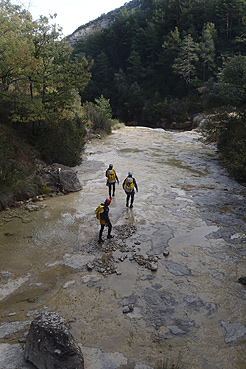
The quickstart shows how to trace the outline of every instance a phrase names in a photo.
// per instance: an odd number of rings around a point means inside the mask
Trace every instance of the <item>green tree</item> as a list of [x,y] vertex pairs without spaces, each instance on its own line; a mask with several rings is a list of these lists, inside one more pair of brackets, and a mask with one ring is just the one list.
[[130,87],[130,95],[131,97],[127,103],[126,106],[128,110],[128,114],[132,122],[139,122],[142,114],[142,112],[144,105],[143,92],[141,88],[137,82],[134,82]]
[[228,40],[233,39],[237,35],[238,31],[243,25],[246,8],[246,4],[244,0],[217,0],[216,8],[216,12],[219,32],[220,32],[222,37]]
[[105,99],[102,94],[100,97],[95,99],[95,105],[91,102],[86,102],[83,106],[84,119],[86,120],[88,126],[92,125],[92,127],[89,127],[95,132],[100,132],[104,131],[109,134],[111,132],[112,112],[110,104],[109,99]]
[[142,68],[141,57],[138,51],[133,50],[127,60],[128,62],[128,66],[127,71],[129,76],[131,80],[136,81],[142,76]]
[[96,57],[95,62],[94,68],[95,70],[95,75],[98,75],[103,82],[106,83],[108,82],[109,64],[108,58],[105,52],[103,51]]
[[166,53],[171,54],[174,56],[176,56],[180,49],[181,40],[179,31],[177,27],[175,27],[174,31],[170,31],[170,32],[165,39],[165,40],[162,46],[164,49]]
[[239,55],[227,59],[219,75],[218,82],[215,83],[209,82],[204,92],[206,101],[213,107],[213,114],[203,128],[203,133],[207,141],[217,143],[218,151],[230,172],[235,178],[241,181],[246,181],[246,126],[245,122],[246,112],[246,56]]
[[5,115],[8,115],[8,108],[10,111],[13,106],[13,102],[10,96],[13,95],[20,85],[24,85],[26,88],[27,78],[23,72],[31,68],[34,63],[33,53],[34,45],[30,41],[30,37],[32,36],[33,26],[31,15],[20,7],[11,5],[10,1],[2,1],[0,4],[0,79],[0,101],[2,113],[5,112]]
[[[59,158],[59,153],[62,149],[62,141],[64,145],[64,156],[60,155],[60,159],[74,166],[80,158],[81,142],[84,131],[78,126],[77,121],[70,113],[74,110],[75,91],[83,91],[90,78],[89,66],[87,60],[83,58],[71,58],[72,49],[62,37],[61,29],[55,25],[49,25],[49,18],[41,16],[37,21],[33,21],[30,13],[18,6],[13,5],[7,0],[0,3],[0,49],[1,53],[0,62],[0,110],[5,118],[5,122],[11,122],[23,131],[32,144],[37,146],[46,160],[51,160]],[[54,144],[56,135],[61,135],[63,139],[58,146]],[[48,142],[53,146],[51,150]],[[46,140],[48,135],[51,140]],[[52,151],[57,150],[54,155]],[[68,158],[69,149],[71,153]]]
[[228,58],[224,63],[223,67],[220,72],[218,77],[218,81],[214,82],[211,78],[207,83],[203,94],[204,98],[204,103],[206,108],[223,108],[230,111],[232,110],[244,108],[246,101],[246,56],[238,55],[232,58]]
[[198,54],[198,49],[199,51],[198,45],[193,39],[189,33],[183,40],[182,40],[178,57],[176,58],[174,62],[173,67],[174,72],[180,75],[185,81],[188,87],[188,88],[190,94],[191,81],[194,76],[196,76],[196,63],[197,63],[199,59]]
[[216,33],[215,26],[213,23],[207,23],[204,27],[202,33],[200,45],[200,56],[202,61],[203,67],[203,82],[207,79],[206,72],[208,71],[212,72],[215,68],[216,64],[215,63],[215,47],[214,38],[216,37]]
[[238,88],[242,89],[246,89],[246,56],[240,55],[235,55],[234,57],[230,58],[228,58],[224,65],[224,66],[220,75],[220,80],[233,85]]

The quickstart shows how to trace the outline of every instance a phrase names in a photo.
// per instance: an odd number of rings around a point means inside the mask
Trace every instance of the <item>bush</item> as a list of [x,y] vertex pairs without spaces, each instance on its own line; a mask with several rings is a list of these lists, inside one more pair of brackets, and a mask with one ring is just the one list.
[[35,154],[31,147],[25,143],[21,136],[19,136],[15,130],[8,126],[1,124],[0,127],[1,131],[0,136],[0,190],[2,191],[7,188],[9,188],[19,180],[24,178],[32,173],[33,169],[32,161]]
[[85,140],[86,132],[85,127],[78,128],[78,123],[65,118],[58,123],[48,124],[46,123],[40,131],[36,140],[36,147],[40,153],[41,157],[47,164],[51,164],[55,162],[68,166],[75,166],[81,163],[81,152],[83,148]]
[[101,131],[105,131],[108,134],[112,133],[111,132],[112,117],[112,113],[110,105],[108,100],[101,96],[100,98],[95,100],[96,104],[90,103],[92,102],[87,102],[82,106],[84,113],[84,120],[86,123],[90,122],[92,131],[100,133]]
[[174,122],[180,123],[184,123],[189,117],[192,111],[195,111],[195,106],[193,106],[192,100],[187,98],[188,99],[169,99],[161,100],[155,99],[157,100],[149,101],[145,106],[143,110],[141,119],[141,123],[145,125],[154,127],[159,126],[161,122],[163,127],[168,127]]
[[240,112],[236,113],[224,113],[216,114],[206,121],[206,122],[202,128],[202,133],[207,142],[215,142],[217,145],[218,152],[223,160],[231,175],[236,179],[243,182],[246,182],[246,127],[245,112]]

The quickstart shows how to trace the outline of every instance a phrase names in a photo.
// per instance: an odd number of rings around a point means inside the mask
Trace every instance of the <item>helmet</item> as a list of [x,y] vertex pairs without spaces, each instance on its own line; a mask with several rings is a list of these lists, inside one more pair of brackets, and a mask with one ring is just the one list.
[[132,172],[128,172],[128,176],[132,176]]
[[113,164],[109,164],[109,168],[113,168]]
[[110,204],[111,203],[111,199],[109,198],[108,197],[105,201],[106,204]]

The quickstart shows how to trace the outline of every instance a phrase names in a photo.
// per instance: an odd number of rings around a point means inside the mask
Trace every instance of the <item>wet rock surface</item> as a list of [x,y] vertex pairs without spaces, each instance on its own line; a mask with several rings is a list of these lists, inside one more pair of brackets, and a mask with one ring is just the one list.
[[[86,369],[156,369],[168,360],[169,366],[187,369],[245,369],[246,359],[243,354],[246,334],[245,308],[246,294],[245,286],[239,279],[245,275],[246,241],[245,189],[230,178],[218,164],[214,149],[201,144],[198,133],[193,131],[176,133],[137,127],[127,127],[89,145],[85,151],[83,164],[75,169],[83,187],[83,191],[45,200],[47,206],[37,211],[24,209],[23,216],[4,219],[0,236],[2,271],[0,275],[1,288],[0,315],[4,324],[10,324],[14,331],[0,340],[0,349],[9,351],[9,344],[23,351],[28,326],[19,329],[17,322],[25,324],[43,311],[56,311],[69,322],[69,330],[82,349]],[[106,240],[107,230],[103,233],[104,244],[98,244],[99,223],[95,218],[94,210],[108,195],[105,183],[105,170],[112,160],[121,182],[131,168],[139,186],[133,209],[125,209],[125,194],[120,186],[116,186],[116,194],[110,206],[110,216],[113,226],[114,239]],[[12,369],[23,369],[17,363]]]
[[47,167],[41,168],[37,171],[36,176],[47,188],[54,192],[59,191],[63,193],[67,193],[74,192],[81,190],[82,186],[75,171],[71,168],[60,164],[54,164]]
[[30,363],[27,363],[24,358],[24,351],[19,344],[0,344],[0,358],[1,368],[4,369],[11,369],[15,368],[28,369],[36,369],[36,367]]
[[232,323],[229,321],[222,321],[221,324],[225,330],[226,332],[225,342],[227,343],[231,343],[236,341],[240,339],[245,339],[246,333],[246,326],[243,325],[237,322],[238,323]]

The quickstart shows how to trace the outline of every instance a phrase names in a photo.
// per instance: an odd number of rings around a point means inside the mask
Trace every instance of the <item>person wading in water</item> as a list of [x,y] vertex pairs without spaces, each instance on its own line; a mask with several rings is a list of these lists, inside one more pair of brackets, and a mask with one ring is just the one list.
[[132,172],[130,172],[129,171],[128,176],[124,181],[122,185],[125,192],[127,196],[126,201],[126,207],[130,206],[129,205],[129,200],[131,197],[130,208],[134,207],[133,206],[135,192],[134,188],[136,188],[137,193],[138,191],[138,187],[135,178],[132,177]]
[[108,233],[107,238],[110,239],[114,237],[114,236],[111,235],[112,227],[112,225],[109,218],[109,206],[111,202],[111,198],[107,198],[104,203],[101,204],[97,207],[96,212],[96,216],[100,221],[101,228],[100,229],[99,234],[99,238],[98,242],[101,243],[103,242],[102,237],[103,231],[105,226],[109,227],[108,228]]
[[[109,164],[109,165],[108,169],[107,169],[105,174],[107,178],[107,182],[106,185],[108,186],[109,190],[109,198],[112,199],[112,196],[115,196],[115,186],[116,180],[119,185],[119,180],[117,176],[116,172],[113,168],[113,164]],[[113,193],[111,197],[112,190],[113,188]]]

